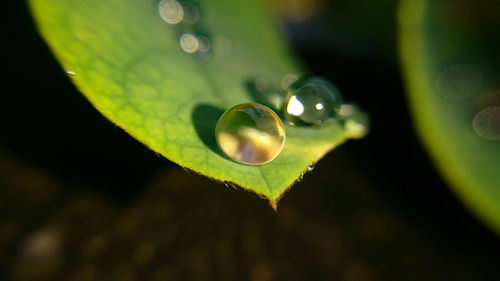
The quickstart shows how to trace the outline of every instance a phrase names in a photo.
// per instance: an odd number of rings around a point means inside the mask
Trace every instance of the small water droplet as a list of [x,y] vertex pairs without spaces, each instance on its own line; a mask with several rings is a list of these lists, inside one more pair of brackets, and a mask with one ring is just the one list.
[[179,42],[182,49],[184,52],[192,54],[199,50],[199,42],[197,38],[197,37],[192,34],[188,33],[185,33],[180,36]]
[[66,74],[67,74],[71,76],[77,75],[76,74],[76,72],[72,70],[66,70],[66,72],[65,70]]
[[488,140],[500,140],[500,106],[495,106],[493,107],[489,107],[480,111],[481,112],[477,113],[472,122],[473,128],[478,135]]
[[199,11],[196,5],[192,3],[188,2],[184,2],[183,1],[182,6],[184,13],[183,22],[187,24],[195,24],[199,21],[200,15]]
[[216,136],[217,142],[220,148],[229,158],[240,163],[251,165],[259,165],[267,163],[276,158],[280,153],[284,145],[285,139],[285,132],[283,124],[279,117],[270,109],[262,105],[254,103],[244,103],[233,107],[229,109],[222,115],[217,124],[216,129]]
[[469,64],[458,64],[447,67],[436,77],[436,87],[438,92],[444,97],[451,99],[462,99],[473,95],[479,91],[482,86],[483,78],[483,74],[481,70],[478,66]]
[[287,96],[288,101],[285,108],[285,117],[293,123],[307,125],[317,125],[322,123],[333,116],[339,110],[341,99],[339,91],[329,82],[321,78],[315,77],[297,81],[289,86]]
[[290,73],[288,73],[284,75],[281,80],[281,85],[283,90],[287,90],[292,84],[298,80],[298,76],[296,74]]
[[339,115],[342,117],[348,117],[355,113],[355,106],[351,104],[342,104],[340,107],[339,111]]
[[229,56],[231,55],[232,49],[232,45],[231,41],[227,37],[219,35],[215,37],[213,41],[213,45],[214,53],[218,56],[223,56],[221,57]]
[[184,16],[184,13],[183,8],[177,1],[171,0],[161,0],[158,5],[160,17],[167,23],[172,24],[176,24],[182,21]]
[[311,172],[313,169],[314,171],[315,165],[313,162],[312,164],[311,164],[307,167],[307,171]]
[[369,118],[367,114],[360,110],[355,109],[353,113],[344,121],[344,127],[347,134],[352,138],[361,138],[365,136],[369,131]]

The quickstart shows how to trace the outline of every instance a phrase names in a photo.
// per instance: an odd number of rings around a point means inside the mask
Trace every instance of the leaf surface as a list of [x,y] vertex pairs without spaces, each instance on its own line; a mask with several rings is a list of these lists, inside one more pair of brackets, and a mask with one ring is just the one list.
[[[231,161],[218,150],[214,135],[216,122],[223,111],[237,104],[253,100],[250,85],[256,78],[263,77],[277,88],[284,74],[302,72],[294,61],[271,20],[257,1],[210,0],[196,2],[200,13],[200,22],[194,25],[182,24],[172,25],[163,21],[159,15],[157,0],[30,0],[32,11],[43,36],[62,65],[67,70],[76,86],[102,114],[147,146],[175,163],[220,181],[230,182],[255,192],[275,202],[307,169],[308,165],[316,162],[325,154],[347,139],[340,121],[332,120],[317,128],[286,126],[287,139],[284,149],[278,158],[267,164],[259,166],[248,166]],[[217,44],[223,47],[224,53],[214,54],[206,61],[202,61],[195,55],[184,52],[179,45],[179,38],[184,33],[203,34],[210,39],[215,50]]]

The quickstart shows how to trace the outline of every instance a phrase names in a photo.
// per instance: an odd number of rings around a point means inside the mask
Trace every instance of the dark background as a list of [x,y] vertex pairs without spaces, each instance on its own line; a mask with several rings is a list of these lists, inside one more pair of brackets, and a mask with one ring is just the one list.
[[[438,175],[417,137],[410,119],[396,53],[394,16],[366,17],[365,12],[356,13],[349,1],[332,2],[305,20],[295,21],[285,16],[285,27],[295,50],[313,72],[330,79],[342,89],[346,98],[357,102],[372,115],[372,128],[369,136],[361,140],[348,142],[329,154],[284,197],[276,214],[263,200],[248,192],[232,189],[185,170],[152,152],[101,116],[72,85],[38,34],[24,1],[10,1],[2,17],[2,93],[0,116],[0,280],[360,280],[497,280],[500,275],[500,240],[462,205]],[[394,14],[394,2],[380,1],[387,4],[382,13]]]

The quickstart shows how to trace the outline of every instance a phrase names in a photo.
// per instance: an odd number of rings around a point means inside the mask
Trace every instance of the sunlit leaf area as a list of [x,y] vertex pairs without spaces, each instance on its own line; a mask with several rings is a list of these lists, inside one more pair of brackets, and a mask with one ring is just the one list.
[[491,281],[500,279],[500,4],[495,0],[379,0],[106,0],[9,0],[3,12],[2,85],[0,155],[0,281],[93,281],[248,280],[252,281],[295,280],[396,281],[428,280]]

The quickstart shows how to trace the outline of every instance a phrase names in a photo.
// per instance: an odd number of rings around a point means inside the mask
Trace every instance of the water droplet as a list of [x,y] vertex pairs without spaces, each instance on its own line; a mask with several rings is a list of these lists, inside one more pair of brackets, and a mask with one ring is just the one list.
[[213,41],[213,45],[214,53],[218,56],[222,56],[222,57],[226,56],[230,56],[232,51],[232,44],[230,40],[226,37],[221,35],[215,37]]
[[179,40],[182,50],[186,52],[191,54],[196,52],[199,48],[199,42],[196,36],[193,35],[188,33],[185,33],[181,35]]
[[172,24],[176,24],[182,21],[184,14],[183,8],[177,1],[171,0],[160,0],[159,5],[158,4],[160,17],[167,23]]
[[267,163],[276,158],[280,153],[284,145],[285,139],[285,132],[283,124],[278,116],[270,109],[262,105],[254,103],[244,103],[233,107],[229,109],[222,115],[217,124],[216,129],[216,136],[217,142],[221,150],[230,158],[238,162],[250,165],[259,165]]
[[283,90],[287,90],[292,84],[298,80],[298,76],[296,74],[290,73],[288,73],[284,75],[281,80],[281,85]]
[[307,167],[307,171],[311,172],[313,169],[314,171],[315,165],[313,162],[312,164],[311,164]]
[[71,76],[77,75],[76,74],[76,72],[72,70],[66,70],[66,72],[65,70],[66,74],[67,74]]
[[464,64],[456,64],[458,65],[453,65],[443,70],[436,78],[436,87],[438,92],[443,96],[450,99],[462,99],[473,95],[479,91],[482,85],[483,79],[483,74],[480,68],[474,65]]
[[184,12],[184,15],[183,22],[187,24],[196,24],[199,20],[200,16],[199,11],[196,5],[192,3],[188,2],[185,2],[181,4]]
[[493,107],[489,107],[480,111],[481,112],[477,113],[472,122],[473,128],[478,135],[486,139],[491,140],[500,140],[500,106],[495,106]]
[[352,138],[361,138],[365,136],[369,131],[369,118],[367,114],[360,110],[355,109],[351,115],[344,121],[344,127],[347,134]]
[[285,116],[292,124],[316,125],[325,121],[339,111],[341,98],[338,90],[329,82],[321,78],[315,77],[297,81],[288,88],[287,101],[288,99],[285,110]]
[[355,111],[355,106],[351,104],[342,104],[340,107],[339,111],[339,115],[343,117],[348,117],[352,115]]

